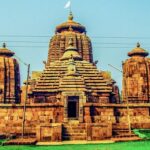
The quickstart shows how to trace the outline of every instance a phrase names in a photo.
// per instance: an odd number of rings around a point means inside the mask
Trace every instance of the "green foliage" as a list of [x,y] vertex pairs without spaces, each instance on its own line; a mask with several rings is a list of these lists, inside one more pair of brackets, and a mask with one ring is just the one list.
[[0,139],[0,146],[5,140]]
[[140,138],[145,139],[150,139],[150,129],[135,129],[133,130],[135,134],[139,136]]

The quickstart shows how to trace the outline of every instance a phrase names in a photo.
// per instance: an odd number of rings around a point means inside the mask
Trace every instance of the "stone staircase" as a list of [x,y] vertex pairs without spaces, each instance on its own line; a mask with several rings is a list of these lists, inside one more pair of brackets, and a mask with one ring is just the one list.
[[130,137],[128,138],[133,137],[137,137],[137,135],[135,135],[131,130],[131,134],[129,131],[128,125],[126,124],[113,124],[113,137],[118,138],[123,138],[128,137],[126,138]]
[[115,130],[114,129],[113,134],[114,132],[113,137],[117,138],[126,137],[137,137],[131,130],[131,134],[128,129],[118,129],[120,130]]
[[66,124],[64,123],[62,127],[62,140],[86,140],[87,136],[86,131],[86,125],[84,123],[74,122],[70,122]]

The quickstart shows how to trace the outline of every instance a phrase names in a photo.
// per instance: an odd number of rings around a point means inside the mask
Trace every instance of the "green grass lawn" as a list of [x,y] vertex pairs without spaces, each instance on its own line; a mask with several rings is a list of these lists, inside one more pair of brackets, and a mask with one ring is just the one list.
[[0,146],[0,150],[150,150],[150,141],[139,141],[141,142],[137,141],[139,142],[122,142],[118,143],[104,144],[93,144],[77,145],[71,145],[55,146]]

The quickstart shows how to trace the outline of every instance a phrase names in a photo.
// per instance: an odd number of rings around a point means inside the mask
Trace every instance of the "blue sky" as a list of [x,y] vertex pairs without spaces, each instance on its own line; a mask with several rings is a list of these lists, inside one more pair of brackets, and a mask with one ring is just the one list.
[[[150,49],[150,0],[72,0],[72,9],[74,16],[74,20],[81,23],[82,25],[86,26],[88,36],[91,37],[93,48],[94,60],[99,60],[98,67],[101,70],[111,71],[112,76],[118,83],[119,87],[121,87],[122,77],[121,73],[108,66],[108,64],[112,64],[121,70],[122,68],[122,61],[127,58],[127,52],[128,52],[135,47],[137,42],[141,42],[141,47],[149,51]],[[63,22],[67,20],[68,13],[68,9],[64,9],[67,0],[0,0],[1,7],[0,10],[0,17],[1,21],[0,26],[0,44],[6,42],[9,49],[13,50],[24,62],[31,64],[31,71],[44,69],[43,60],[47,60],[48,46],[50,37],[54,35],[55,27]],[[26,77],[26,66],[20,63],[21,75],[22,82]],[[19,35],[19,37],[14,37],[14,35]],[[36,37],[30,37],[32,36],[38,36]],[[38,37],[43,36],[45,37]]]

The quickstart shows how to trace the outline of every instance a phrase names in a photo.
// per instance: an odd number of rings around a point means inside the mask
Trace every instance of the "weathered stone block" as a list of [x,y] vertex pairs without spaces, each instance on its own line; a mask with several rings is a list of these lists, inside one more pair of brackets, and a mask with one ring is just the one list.
[[45,124],[42,125],[38,125],[36,131],[36,136],[38,141],[61,141],[62,139],[62,125],[59,123],[53,123],[46,125],[47,124],[43,125]]

